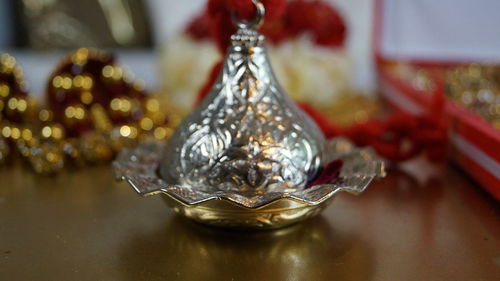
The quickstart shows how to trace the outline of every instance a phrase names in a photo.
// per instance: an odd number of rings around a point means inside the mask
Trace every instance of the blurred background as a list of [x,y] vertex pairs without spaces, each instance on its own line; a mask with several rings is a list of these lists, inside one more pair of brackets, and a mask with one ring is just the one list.
[[[0,0],[0,51],[10,53],[15,56],[18,62],[25,72],[28,88],[34,96],[41,96],[47,78],[63,54],[80,47],[91,47],[104,48],[115,52],[120,62],[128,67],[140,78],[145,80],[147,89],[155,89],[161,86],[164,75],[164,60],[158,60],[161,55],[161,50],[178,39],[178,35],[193,18],[203,10],[206,0],[89,0],[85,1],[69,0]],[[373,91],[375,85],[370,43],[372,34],[373,0],[325,0],[336,8],[347,23],[348,31],[345,47],[352,62],[354,74],[350,80],[354,88],[366,92]]]
[[[266,22],[261,30],[267,37],[269,56],[278,80],[288,94],[312,115],[322,117],[317,120],[327,137],[339,135],[337,128],[361,125],[375,127],[381,131],[365,130],[361,126],[358,145],[372,145],[383,156],[394,161],[406,161],[410,156],[403,157],[408,140],[413,141],[416,155],[422,151],[444,159],[447,144],[454,148],[448,154],[482,184],[488,187],[500,198],[500,162],[498,147],[500,140],[500,2],[496,0],[288,0],[282,17]],[[0,53],[9,53],[0,56],[1,75],[0,107],[5,117],[3,137],[18,140],[25,129],[28,140],[49,122],[58,122],[72,136],[81,136],[91,131],[107,131],[114,124],[115,135],[130,146],[145,135],[158,131],[155,137],[167,138],[182,116],[191,110],[202,93],[212,68],[222,57],[216,46],[217,36],[213,31],[220,28],[205,10],[206,0],[17,0],[0,0]],[[86,47],[109,50],[114,56],[103,55]],[[105,124],[97,116],[110,118],[112,124]],[[391,112],[409,114],[406,120]],[[42,121],[40,126],[33,126],[32,120]],[[109,152],[103,159],[112,159]],[[430,129],[430,134],[419,134]],[[472,164],[477,168],[468,171]],[[371,132],[372,138],[365,137]]]

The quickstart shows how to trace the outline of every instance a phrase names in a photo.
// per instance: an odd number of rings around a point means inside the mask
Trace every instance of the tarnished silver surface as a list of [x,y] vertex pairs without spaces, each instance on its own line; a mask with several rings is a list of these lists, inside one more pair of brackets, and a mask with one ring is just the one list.
[[313,121],[300,110],[281,88],[274,75],[268,59],[264,43],[264,37],[255,30],[261,22],[264,7],[254,0],[260,12],[254,21],[237,23],[239,30],[231,38],[231,45],[226,55],[224,65],[217,81],[209,94],[198,108],[183,121],[171,138],[161,161],[160,172],[163,178],[171,184],[193,188],[207,192],[224,191],[234,191],[261,194],[265,192],[302,188],[315,176],[323,162],[324,146],[325,141],[322,133]]

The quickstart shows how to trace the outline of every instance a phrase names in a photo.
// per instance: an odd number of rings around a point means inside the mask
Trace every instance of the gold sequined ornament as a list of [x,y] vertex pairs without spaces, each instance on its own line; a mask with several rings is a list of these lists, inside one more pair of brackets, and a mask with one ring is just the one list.
[[25,88],[24,76],[14,57],[4,53],[5,54],[0,54],[0,108],[1,118],[6,119],[12,122],[21,122],[26,121],[27,112],[31,112],[32,102],[28,97]]
[[82,156],[85,160],[91,163],[98,164],[107,162],[111,160],[114,154],[110,143],[107,137],[103,134],[95,131],[91,131],[84,134],[81,138],[79,149]]
[[68,158],[71,162],[73,164],[80,167],[85,166],[86,163],[84,159],[80,150],[80,140],[76,138],[67,138],[62,141],[60,145],[63,152],[66,158]]
[[0,55],[0,131],[0,142],[5,145],[0,145],[0,162],[4,162],[10,148],[15,147],[21,156],[26,159],[37,173],[55,173],[69,163],[79,166],[95,163],[103,163],[112,159],[121,149],[133,147],[139,142],[169,137],[171,133],[170,124],[175,124],[179,118],[165,112],[159,101],[152,97],[146,97],[143,82],[139,80],[134,80],[132,75],[124,68],[117,65],[109,53],[89,49],[81,48],[65,57],[49,79],[47,89],[48,108],[40,108],[37,101],[29,97],[24,89],[24,79],[21,70],[12,56],[5,54]]
[[0,138],[0,164],[6,163],[5,162],[9,154],[9,148],[5,140],[1,137]]
[[29,160],[34,170],[38,173],[45,174],[54,173],[58,171],[63,168],[64,164],[64,156],[60,147],[58,144],[52,141],[46,141],[30,148]]
[[139,137],[139,130],[135,126],[131,125],[122,125],[113,128],[110,133],[110,143],[113,150],[117,152],[124,148],[131,148],[137,145]]

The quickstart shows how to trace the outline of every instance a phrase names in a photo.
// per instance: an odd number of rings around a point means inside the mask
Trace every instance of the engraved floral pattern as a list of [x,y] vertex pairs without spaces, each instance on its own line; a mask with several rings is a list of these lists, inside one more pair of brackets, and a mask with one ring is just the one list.
[[340,191],[346,191],[357,194],[363,192],[373,179],[385,176],[384,164],[378,157],[371,148],[357,148],[345,138],[336,138],[328,142],[325,159],[342,159],[343,163],[338,180],[330,184],[316,185],[306,189],[298,189],[290,191],[271,191],[261,194],[244,194],[228,191],[214,191],[210,192],[187,186],[179,186],[169,182],[157,174],[161,160],[161,156],[166,149],[166,144],[158,142],[145,143],[132,150],[123,150],[113,163],[114,173],[118,179],[126,180],[138,193],[145,196],[163,193],[175,198],[185,204],[193,206],[212,200],[224,200],[248,208],[259,208],[283,199],[290,199],[308,205],[318,205],[330,198]]
[[295,104],[283,93],[272,72],[265,49],[262,44],[263,36],[252,30],[240,30],[232,39],[233,44],[226,58],[224,67],[218,81],[207,98],[197,110],[187,117],[170,141],[164,157],[165,167],[161,169],[162,176],[177,184],[208,190],[237,190],[241,192],[260,192],[303,187],[315,175],[319,168],[323,151],[324,138],[315,124],[297,108]]

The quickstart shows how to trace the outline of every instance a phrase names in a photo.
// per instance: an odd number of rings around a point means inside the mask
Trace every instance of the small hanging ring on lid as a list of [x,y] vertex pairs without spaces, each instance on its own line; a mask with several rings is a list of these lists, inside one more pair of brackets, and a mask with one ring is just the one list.
[[240,29],[250,29],[257,30],[262,26],[265,12],[265,8],[262,2],[258,0],[251,0],[254,5],[256,9],[256,11],[254,19],[250,20],[250,21],[238,19],[238,15],[237,17],[235,10],[234,12],[233,10],[231,14],[233,23]]

